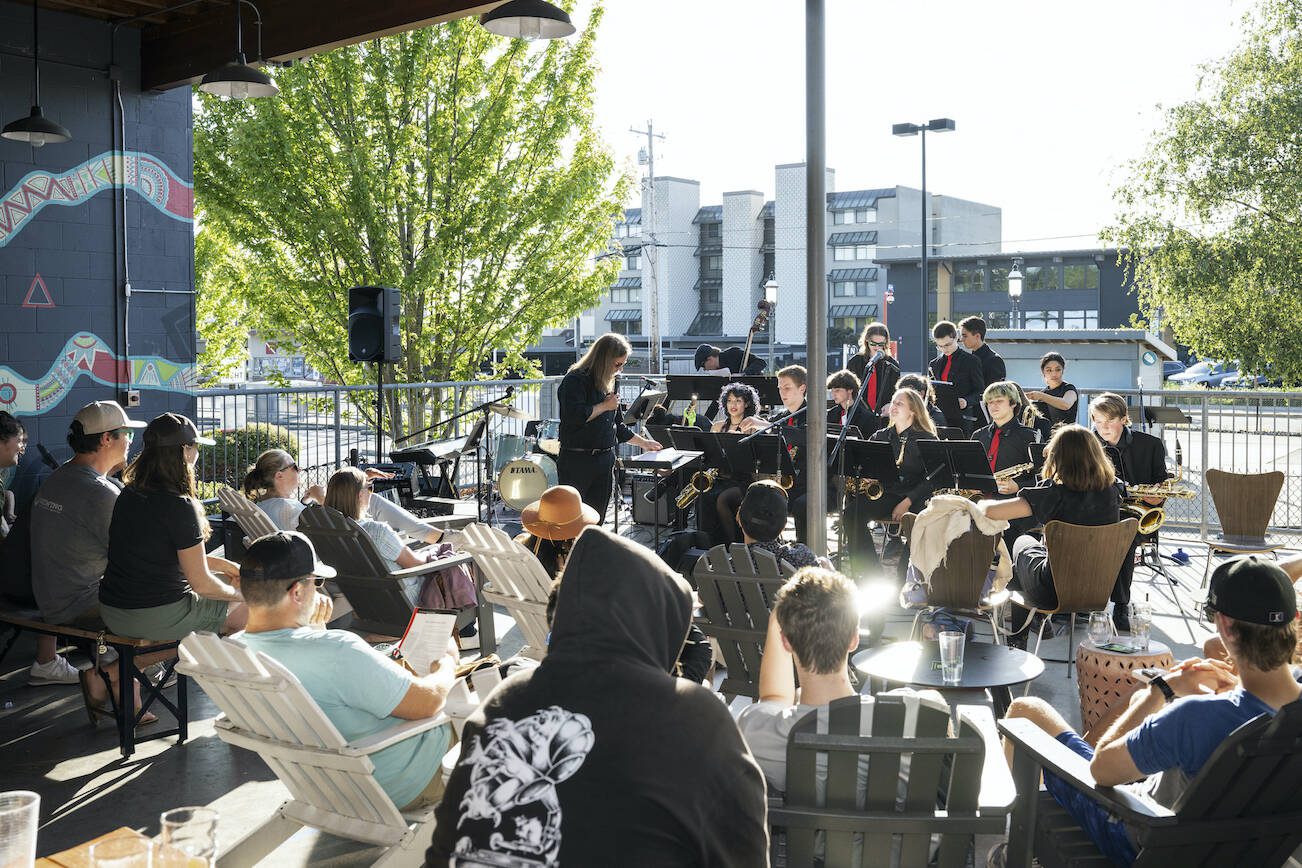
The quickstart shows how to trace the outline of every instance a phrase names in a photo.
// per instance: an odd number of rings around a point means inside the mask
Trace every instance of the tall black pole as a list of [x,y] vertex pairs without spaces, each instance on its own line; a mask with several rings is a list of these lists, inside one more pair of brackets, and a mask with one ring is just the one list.
[[807,543],[818,554],[827,554],[826,539],[826,392],[827,360],[826,238],[825,231],[826,203],[825,178],[825,0],[806,0],[806,101],[807,135],[806,176],[807,350],[807,444],[806,467]]
[[383,382],[383,362],[378,360],[375,363],[376,383],[377,387],[376,398],[376,446],[374,463],[378,464],[383,462],[383,428],[382,424],[384,407]]
[[921,269],[920,286],[921,330],[919,370],[926,371],[930,331],[928,327],[928,296],[929,284],[928,261],[928,239],[927,235],[928,219],[927,185],[926,180],[926,142],[927,124],[921,125],[921,248],[920,265]]

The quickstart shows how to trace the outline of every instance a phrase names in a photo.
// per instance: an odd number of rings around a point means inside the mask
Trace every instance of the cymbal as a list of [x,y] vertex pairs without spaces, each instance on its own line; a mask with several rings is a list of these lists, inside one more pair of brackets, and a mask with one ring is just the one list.
[[506,404],[498,403],[491,403],[488,409],[492,412],[506,418],[514,419],[522,421],[532,421],[530,416],[525,412]]

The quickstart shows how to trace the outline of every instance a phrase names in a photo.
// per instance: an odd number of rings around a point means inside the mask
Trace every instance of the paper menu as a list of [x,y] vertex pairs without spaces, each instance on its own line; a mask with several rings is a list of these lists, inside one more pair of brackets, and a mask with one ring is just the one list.
[[403,656],[419,677],[429,673],[431,665],[444,657],[447,652],[448,642],[455,628],[456,614],[439,610],[418,609],[413,612],[411,620],[398,646]]

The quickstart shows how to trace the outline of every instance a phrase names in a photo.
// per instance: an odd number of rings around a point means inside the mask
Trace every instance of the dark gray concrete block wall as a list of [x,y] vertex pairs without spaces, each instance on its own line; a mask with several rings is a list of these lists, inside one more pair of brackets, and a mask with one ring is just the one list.
[[[91,332],[103,339],[117,357],[155,355],[177,362],[194,363],[193,223],[170,217],[143,201],[135,191],[126,192],[125,223],[131,285],[138,290],[168,290],[168,295],[136,294],[130,302],[129,324],[123,296],[122,208],[113,201],[117,191],[106,189],[74,206],[47,205],[0,245],[0,367],[11,368],[23,380],[41,380],[51,368],[69,339],[79,332]],[[60,174],[116,148],[149,153],[187,183],[193,178],[190,90],[182,88],[164,93],[142,93],[139,88],[139,35],[131,26],[119,28],[111,46],[112,26],[89,18],[43,9],[41,13],[41,104],[46,114],[72,131],[72,142],[36,148],[0,139],[0,195],[8,195],[27,174],[40,170]],[[32,5],[0,1],[0,125],[27,115],[31,104]],[[46,413],[21,415],[32,443],[41,442],[60,460],[71,454],[63,441],[72,415],[87,401],[116,397],[117,388],[83,377]],[[133,413],[144,420],[167,410],[193,413],[193,398],[185,394],[142,389],[142,406]],[[31,494],[44,472],[33,444],[14,485],[20,499]],[[121,69],[125,145],[118,144],[117,112],[108,70],[111,62]],[[55,307],[25,308],[23,303],[38,273]]]

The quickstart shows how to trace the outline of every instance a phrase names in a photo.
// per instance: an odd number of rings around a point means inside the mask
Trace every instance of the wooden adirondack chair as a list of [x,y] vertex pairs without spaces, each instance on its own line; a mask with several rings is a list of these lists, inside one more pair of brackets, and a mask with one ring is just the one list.
[[539,661],[546,655],[548,628],[545,614],[546,604],[552,581],[536,556],[501,530],[477,522],[464,527],[458,544],[473,557],[484,578],[481,595],[485,602],[502,606],[512,618],[523,635],[525,643],[519,654]]
[[1202,584],[1203,588],[1207,585],[1212,569],[1212,561],[1217,553],[1240,555],[1274,553],[1287,546],[1280,538],[1267,538],[1267,530],[1285,478],[1284,472],[1277,471],[1255,474],[1242,474],[1210,469],[1205,473],[1205,482],[1212,496],[1222,530],[1220,535],[1203,537],[1208,549]]
[[780,563],[769,551],[749,549],[746,545],[734,543],[730,546],[716,545],[697,561],[693,572],[703,613],[695,622],[717,645],[716,659],[722,656],[727,672],[719,691],[730,700],[739,695],[757,699],[760,662],[774,594],[796,570],[788,563]]
[[[825,866],[887,865],[920,866],[929,864],[932,835],[940,835],[939,868],[963,868],[976,834],[1002,834],[1016,798],[1013,780],[999,743],[991,710],[982,706],[958,706],[958,736],[949,735],[950,709],[942,700],[885,693],[876,697],[859,695],[835,700],[827,707],[827,733],[818,732],[818,709],[807,714],[791,729],[787,751],[787,792],[768,809],[777,865],[804,866],[815,864],[815,849],[825,848]],[[899,801],[902,755],[911,755],[902,806]],[[905,729],[907,704],[917,702],[916,724],[911,732]],[[866,757],[866,775],[860,780],[859,768]],[[937,807],[937,793],[944,793],[944,807]],[[825,764],[825,778],[819,774],[820,758]]]
[[[990,623],[995,644],[1002,644],[1002,635],[996,620],[997,607],[983,597],[983,591],[1000,535],[986,536],[974,527],[969,531],[952,541],[948,547],[945,561],[933,571],[929,579],[926,605],[916,613],[909,638],[917,639],[921,620],[925,613],[943,608],[955,613],[983,619]],[[916,515],[907,512],[901,521],[901,533],[906,539],[911,536]]]
[[445,716],[405,722],[366,739],[348,743],[292,673],[270,657],[252,651],[235,640],[200,631],[181,640],[178,671],[195,679],[223,712],[214,725],[223,742],[257,752],[287,788],[291,796],[264,825],[252,831],[218,858],[218,865],[240,868],[258,863],[304,825],[347,839],[389,847],[376,866],[421,865],[433,831],[433,809],[402,813],[375,780],[370,754],[448,722]]
[[1012,817],[1007,864],[1011,868],[1030,866],[1032,854],[1044,868],[1100,868],[1111,865],[1063,809],[1040,786],[1041,770],[1049,770],[1124,820],[1136,836],[1138,848],[1135,868],[1216,866],[1248,866],[1270,868],[1283,865],[1302,841],[1302,787],[1297,786],[1302,769],[1302,703],[1299,699],[1272,716],[1263,715],[1239,727],[1216,750],[1170,811],[1140,800],[1125,790],[1095,785],[1087,762],[1026,719],[1005,719],[998,727],[1013,745],[1013,774],[1020,796]]
[[[424,577],[447,567],[471,562],[470,554],[462,553],[411,568],[391,571],[370,538],[354,520],[331,508],[314,504],[305,508],[299,519],[299,528],[311,541],[320,559],[338,572],[333,581],[351,605],[354,616],[351,629],[391,636],[401,636],[409,623],[420,584]],[[467,609],[457,618],[459,628],[480,614],[482,623],[483,603],[476,609]],[[487,654],[493,649],[481,644],[482,651]]]

